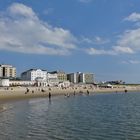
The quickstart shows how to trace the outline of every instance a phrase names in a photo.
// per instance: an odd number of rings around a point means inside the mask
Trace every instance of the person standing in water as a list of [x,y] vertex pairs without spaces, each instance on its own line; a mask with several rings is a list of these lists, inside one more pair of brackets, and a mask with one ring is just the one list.
[[49,91],[49,99],[51,99],[51,93]]

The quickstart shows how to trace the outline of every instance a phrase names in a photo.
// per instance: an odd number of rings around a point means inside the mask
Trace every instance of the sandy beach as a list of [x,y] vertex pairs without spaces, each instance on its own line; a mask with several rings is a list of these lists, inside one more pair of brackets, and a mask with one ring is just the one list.
[[116,86],[113,88],[101,88],[88,86],[80,87],[77,86],[73,87],[66,88],[50,87],[11,87],[5,88],[1,87],[0,90],[0,102],[11,100],[17,100],[31,98],[48,97],[49,93],[53,96],[63,95],[68,96],[74,95],[85,94],[103,93],[116,93],[121,92],[125,93],[125,91],[130,92],[136,91],[140,91],[140,86]]
[[6,108],[7,107],[3,106],[3,103],[11,101],[15,101],[27,99],[36,98],[48,98],[50,93],[52,98],[52,96],[64,96],[68,97],[73,96],[85,94],[92,94],[109,93],[127,93],[124,91],[131,92],[140,92],[140,86],[116,86],[113,88],[103,88],[87,86],[82,87],[76,86],[67,88],[49,87],[7,87],[9,88],[5,87],[6,88],[2,87],[0,89],[0,112],[2,112],[6,110]]

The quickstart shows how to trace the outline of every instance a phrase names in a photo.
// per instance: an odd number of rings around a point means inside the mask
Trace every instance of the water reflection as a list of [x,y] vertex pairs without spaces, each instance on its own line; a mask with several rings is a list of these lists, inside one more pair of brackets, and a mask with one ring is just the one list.
[[70,98],[60,97],[52,97],[50,101],[48,98],[27,100],[8,103],[4,104],[1,106],[6,107],[6,111],[0,112],[0,139],[5,140],[14,140],[19,139],[34,140],[38,140],[42,139],[46,140],[95,140],[109,140],[136,139],[140,139],[140,118],[139,120],[140,112],[140,93],[126,94],[116,94],[108,94],[84,96],[71,96]]

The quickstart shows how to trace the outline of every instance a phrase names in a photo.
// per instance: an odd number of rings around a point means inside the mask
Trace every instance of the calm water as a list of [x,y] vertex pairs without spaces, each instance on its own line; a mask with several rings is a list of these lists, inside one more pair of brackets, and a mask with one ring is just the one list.
[[0,140],[140,140],[140,93],[129,93],[125,94],[107,94],[84,96],[77,96],[68,98],[62,97],[53,97],[51,102],[47,99],[36,99],[5,103],[4,106],[8,109],[5,111],[0,113]]

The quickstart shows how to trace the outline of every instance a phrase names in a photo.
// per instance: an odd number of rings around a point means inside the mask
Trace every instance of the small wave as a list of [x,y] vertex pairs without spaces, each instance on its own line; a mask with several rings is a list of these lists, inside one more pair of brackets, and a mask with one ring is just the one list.
[[2,112],[13,109],[13,106],[8,104],[4,104],[6,105],[0,105],[0,112]]
[[4,106],[0,106],[0,112],[6,111],[7,109],[8,108]]
[[32,104],[42,103],[42,102],[47,100],[42,98],[40,99],[34,99],[28,100],[30,101],[27,103]]

